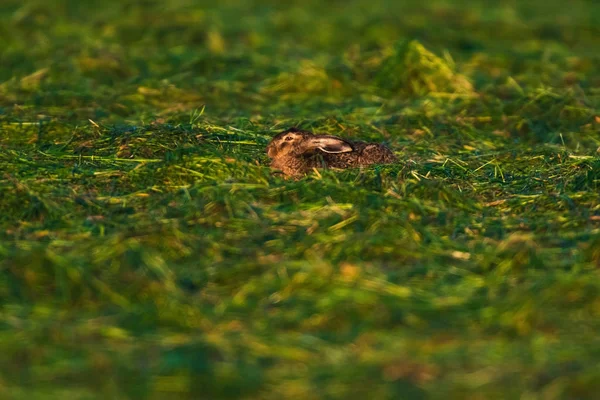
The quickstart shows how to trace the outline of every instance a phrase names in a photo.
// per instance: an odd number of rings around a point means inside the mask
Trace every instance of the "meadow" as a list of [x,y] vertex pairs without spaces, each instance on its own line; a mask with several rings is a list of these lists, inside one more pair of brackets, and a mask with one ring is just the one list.
[[[170,1],[0,0],[0,399],[99,399],[594,399],[600,388],[600,3],[592,0],[477,1],[311,0],[174,0]],[[284,180],[269,168],[265,148],[271,137],[292,125],[315,132],[387,143],[401,160],[397,164],[339,171],[319,170],[299,180]]]

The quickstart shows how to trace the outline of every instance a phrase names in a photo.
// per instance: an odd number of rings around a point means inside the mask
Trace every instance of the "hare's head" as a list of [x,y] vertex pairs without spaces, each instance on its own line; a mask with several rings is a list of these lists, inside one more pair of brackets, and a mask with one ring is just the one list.
[[291,128],[275,136],[271,141],[267,147],[267,154],[272,159],[281,157],[296,156],[313,153],[317,151],[321,151],[327,153],[344,153],[353,151],[352,145],[348,142],[338,137],[326,135],[315,135],[309,132],[299,130],[295,128]]

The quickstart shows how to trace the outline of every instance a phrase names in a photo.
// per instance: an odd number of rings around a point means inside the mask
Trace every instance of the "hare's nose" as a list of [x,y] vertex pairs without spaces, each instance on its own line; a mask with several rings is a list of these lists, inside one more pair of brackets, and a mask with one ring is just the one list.
[[274,155],[274,150],[272,146],[267,146],[267,154],[269,157],[273,157]]

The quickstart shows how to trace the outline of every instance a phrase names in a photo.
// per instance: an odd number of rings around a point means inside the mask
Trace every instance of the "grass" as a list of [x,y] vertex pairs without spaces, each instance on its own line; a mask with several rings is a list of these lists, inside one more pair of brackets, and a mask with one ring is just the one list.
[[[3,0],[0,13],[0,397],[8,399],[239,399],[423,399],[592,399],[600,390],[600,135],[600,5],[592,1],[533,0],[526,2],[356,0],[351,2],[289,1],[102,1],[59,0],[55,2]],[[273,134],[291,126],[348,137],[387,142],[401,158],[399,164],[358,170],[320,171],[294,182],[272,175],[264,149]]]

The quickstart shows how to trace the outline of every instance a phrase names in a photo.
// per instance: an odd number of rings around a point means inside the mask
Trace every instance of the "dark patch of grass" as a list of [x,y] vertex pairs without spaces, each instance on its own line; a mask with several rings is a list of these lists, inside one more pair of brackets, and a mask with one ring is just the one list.
[[[282,398],[593,398],[599,390],[600,238],[600,57],[600,9],[594,2],[553,0],[490,4],[473,0],[417,2],[238,1],[103,2],[63,0],[54,3],[5,1],[0,4],[0,370],[0,398],[23,399]],[[289,126],[388,143],[400,157],[399,164],[347,171],[320,171],[296,182],[272,175],[263,149],[273,134]]]

